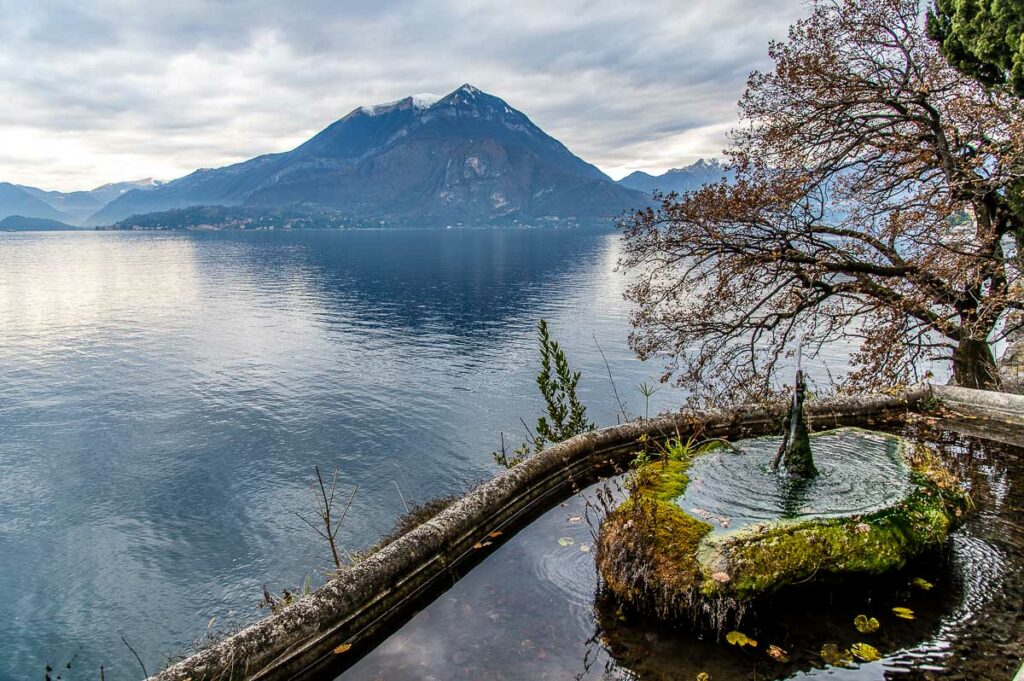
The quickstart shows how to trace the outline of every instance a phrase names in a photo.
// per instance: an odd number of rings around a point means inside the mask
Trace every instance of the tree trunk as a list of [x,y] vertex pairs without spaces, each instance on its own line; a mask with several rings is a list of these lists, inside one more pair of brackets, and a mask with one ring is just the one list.
[[953,368],[954,382],[962,387],[986,390],[999,390],[1001,386],[1000,375],[991,349],[986,339],[974,339],[968,338],[960,341],[953,355]]

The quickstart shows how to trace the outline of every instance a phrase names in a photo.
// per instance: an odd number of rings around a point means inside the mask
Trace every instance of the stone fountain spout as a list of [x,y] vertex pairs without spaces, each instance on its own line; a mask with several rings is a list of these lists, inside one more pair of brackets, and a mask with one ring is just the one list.
[[798,362],[794,387],[794,395],[790,410],[784,422],[783,439],[772,465],[776,471],[781,463],[788,477],[807,480],[819,474],[813,462],[804,404],[806,389],[803,373],[799,363],[799,348],[798,351]]

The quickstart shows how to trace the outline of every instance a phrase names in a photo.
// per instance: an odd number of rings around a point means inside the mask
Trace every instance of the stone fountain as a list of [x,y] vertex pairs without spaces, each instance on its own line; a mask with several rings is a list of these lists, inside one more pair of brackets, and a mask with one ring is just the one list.
[[804,407],[806,388],[799,365],[781,437],[759,437],[728,444],[713,441],[697,447],[670,442],[662,458],[633,471],[629,498],[603,521],[597,547],[597,562],[607,589],[621,600],[666,619],[711,619],[721,624],[729,614],[746,610],[760,597],[795,583],[852,578],[897,569],[929,548],[940,546],[967,509],[968,499],[958,482],[928,447],[887,433],[848,427],[810,434]]

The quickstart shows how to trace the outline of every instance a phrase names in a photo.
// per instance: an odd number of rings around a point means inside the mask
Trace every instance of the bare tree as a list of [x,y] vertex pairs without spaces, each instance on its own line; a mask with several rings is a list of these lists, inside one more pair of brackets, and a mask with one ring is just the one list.
[[810,16],[792,27],[787,41],[770,44],[773,72],[752,74],[740,105],[742,120],[728,152],[736,178],[684,195],[662,197],[661,207],[640,212],[625,221],[623,266],[639,275],[626,295],[635,303],[631,344],[641,357],[662,356],[669,361],[663,380],[673,378],[705,399],[762,397],[772,390],[775,371],[795,335],[803,331],[812,353],[843,337],[860,340],[855,371],[845,379],[850,387],[873,388],[913,380],[925,360],[952,360],[955,380],[964,386],[994,388],[999,380],[989,342],[1014,330],[1007,313],[1023,309],[1019,262],[1012,235],[1021,233],[1023,208],[1014,199],[1023,184],[1024,110],[1020,99],[986,90],[948,65],[926,33],[918,0],[838,0],[814,3]]

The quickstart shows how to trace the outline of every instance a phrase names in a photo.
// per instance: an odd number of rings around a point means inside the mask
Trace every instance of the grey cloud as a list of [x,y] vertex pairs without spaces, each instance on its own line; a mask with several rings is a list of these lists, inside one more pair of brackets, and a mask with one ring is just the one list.
[[[97,175],[117,166],[118,154],[132,153],[135,167],[150,156],[154,171],[182,172],[286,149],[356,107],[424,91],[444,93],[468,81],[509,101],[587,160],[612,171],[691,162],[693,150],[681,145],[672,161],[670,143],[732,121],[747,71],[766,66],[767,41],[784,36],[787,25],[804,12],[803,0],[704,0],[699,2],[594,0],[554,3],[530,0],[513,3],[409,0],[379,1],[178,0],[166,3],[119,0],[0,0],[0,91],[11,94],[0,116],[0,146],[21,146],[6,155],[22,160],[15,165],[0,162],[0,179],[70,188],[125,178]],[[56,165],[52,149],[34,164],[23,131],[32,129],[32,140],[74,137],[76,154],[97,154]]]

